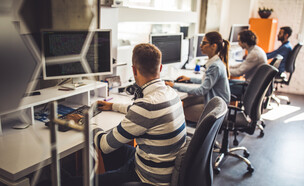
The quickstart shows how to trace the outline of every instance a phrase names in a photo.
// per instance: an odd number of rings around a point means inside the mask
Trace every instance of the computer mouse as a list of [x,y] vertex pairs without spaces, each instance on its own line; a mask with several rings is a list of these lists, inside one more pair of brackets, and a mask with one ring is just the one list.
[[175,81],[176,82],[180,82],[178,81],[182,79],[182,77],[178,77]]

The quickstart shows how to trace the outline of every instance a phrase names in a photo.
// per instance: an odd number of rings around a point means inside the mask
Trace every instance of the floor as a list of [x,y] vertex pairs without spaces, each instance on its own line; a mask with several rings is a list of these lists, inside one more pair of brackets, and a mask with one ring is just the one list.
[[304,96],[294,95],[288,95],[292,104],[288,105],[283,100],[279,106],[272,102],[271,105],[273,108],[265,112],[262,116],[266,125],[264,138],[259,138],[259,133],[258,129],[253,135],[246,135],[240,136],[241,140],[239,146],[243,146],[247,147],[250,153],[249,159],[254,167],[254,172],[251,174],[247,173],[247,168],[246,164],[233,157],[228,157],[222,165],[220,174],[214,176],[213,186],[252,186],[292,186],[304,186]]

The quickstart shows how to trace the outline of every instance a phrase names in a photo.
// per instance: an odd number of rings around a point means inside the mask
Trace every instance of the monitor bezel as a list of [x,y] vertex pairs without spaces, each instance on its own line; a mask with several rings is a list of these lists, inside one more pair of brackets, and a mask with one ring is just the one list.
[[153,37],[166,36],[180,36],[180,37],[181,41],[180,39],[181,44],[180,49],[180,61],[177,61],[163,64],[162,62],[162,65],[179,64],[183,63],[182,62],[182,54],[183,38],[183,33],[181,32],[179,33],[161,33],[155,34],[157,33],[151,34],[150,33],[149,43],[152,44],[154,43],[152,43],[152,39]]
[[231,45],[237,45],[238,44],[237,40],[236,42],[231,41],[233,40],[233,35],[235,34],[233,34],[236,27],[248,27],[247,30],[251,29],[250,28],[250,25],[248,24],[232,24],[231,27],[229,37],[229,41]]
[[[75,78],[90,77],[95,76],[108,75],[113,74],[113,69],[112,54],[112,29],[106,29],[80,30],[51,30],[47,29],[49,30],[41,30],[41,40],[42,44],[41,49],[41,59],[42,63],[43,79],[46,80],[64,79],[71,78]],[[87,73],[71,75],[65,75],[51,76],[47,76],[46,71],[46,59],[44,55],[44,43],[43,32],[83,32],[94,32],[93,35],[96,32],[109,32],[110,38],[110,71],[102,72]],[[62,56],[63,58],[65,57],[63,56]]]
[[205,33],[198,33],[200,34],[195,34],[194,37],[193,46],[194,44],[193,48],[194,50],[193,49],[194,53],[194,59],[204,59],[209,57],[207,55],[203,56],[197,56],[197,51],[200,50],[200,47],[198,47],[198,37],[200,36],[205,37]]

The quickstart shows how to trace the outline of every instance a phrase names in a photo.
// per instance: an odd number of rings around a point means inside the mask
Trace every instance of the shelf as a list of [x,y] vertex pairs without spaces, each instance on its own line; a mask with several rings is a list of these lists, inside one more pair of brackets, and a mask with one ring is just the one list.
[[22,99],[20,104],[18,108],[9,111],[1,114],[0,119],[0,135],[2,135],[2,127],[4,119],[12,117],[19,117],[22,113],[29,121],[24,122],[35,125],[34,112],[34,107],[48,103],[54,101],[64,99],[68,102],[73,103],[80,105],[86,105],[90,106],[93,98],[99,97],[106,98],[107,96],[107,83],[100,82],[87,80],[84,80],[85,85],[74,90],[69,91],[65,91],[59,90],[57,86],[39,90],[41,93],[41,95],[33,96],[26,97]]
[[112,67],[114,68],[120,66],[124,66],[128,64],[126,63],[121,63],[117,64],[113,64]]
[[184,23],[197,23],[198,21],[198,16],[196,12],[190,11],[178,11],[164,10],[139,8],[119,7],[119,12],[118,21],[121,22],[139,22],[156,23],[160,23],[160,22],[164,23],[168,22],[169,23],[175,22]]

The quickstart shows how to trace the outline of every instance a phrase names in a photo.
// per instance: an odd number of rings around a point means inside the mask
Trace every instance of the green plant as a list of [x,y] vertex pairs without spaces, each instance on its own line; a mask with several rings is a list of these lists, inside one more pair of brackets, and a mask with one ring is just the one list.
[[273,11],[272,7],[271,9],[263,7],[264,8],[259,8],[259,12],[265,11],[269,12],[273,12]]

